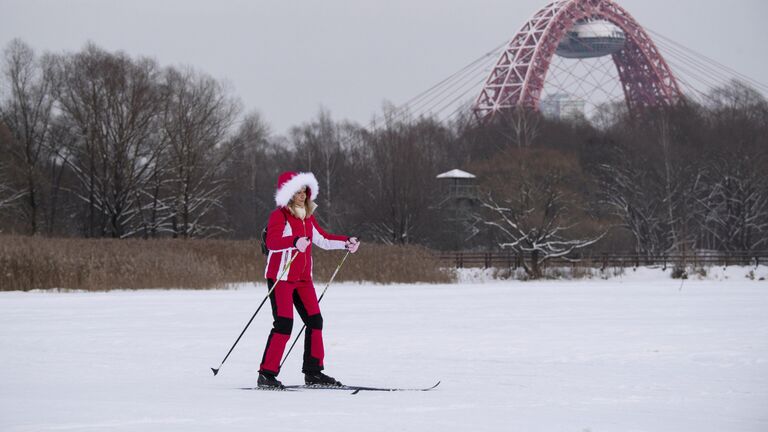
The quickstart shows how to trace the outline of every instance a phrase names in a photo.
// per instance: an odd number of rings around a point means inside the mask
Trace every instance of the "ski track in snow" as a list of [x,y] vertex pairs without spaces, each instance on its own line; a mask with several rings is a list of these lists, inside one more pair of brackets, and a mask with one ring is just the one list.
[[[740,278],[712,281],[680,281],[646,276],[607,280],[540,282],[496,282],[430,285],[333,284],[322,302],[327,373],[352,386],[421,387],[443,380],[435,391],[394,393],[329,391],[275,392],[241,391],[238,387],[255,386],[258,366],[272,320],[267,308],[257,317],[216,378],[208,368],[217,366],[267,291],[263,284],[243,284],[238,289],[211,291],[158,290],[93,293],[18,292],[0,293],[0,431],[309,431],[623,431],[768,431],[768,282]],[[300,384],[301,342],[284,366],[280,379],[287,384]],[[294,335],[302,325],[297,318]]]

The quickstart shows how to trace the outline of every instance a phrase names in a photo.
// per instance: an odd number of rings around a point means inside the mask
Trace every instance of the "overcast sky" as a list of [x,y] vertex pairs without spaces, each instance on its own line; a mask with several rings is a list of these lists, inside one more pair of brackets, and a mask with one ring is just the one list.
[[[311,120],[323,105],[338,119],[347,118],[366,125],[385,100],[399,104],[426,89],[511,37],[547,0],[91,0],[0,0],[0,47],[17,36],[39,52],[79,51],[88,40],[110,51],[122,50],[132,55],[152,56],[162,65],[188,65],[229,83],[235,94],[241,98],[246,111],[258,110],[276,133],[284,133],[289,127]],[[643,25],[764,83],[768,83],[768,60],[765,55],[768,38],[768,0],[618,0],[621,5]]]

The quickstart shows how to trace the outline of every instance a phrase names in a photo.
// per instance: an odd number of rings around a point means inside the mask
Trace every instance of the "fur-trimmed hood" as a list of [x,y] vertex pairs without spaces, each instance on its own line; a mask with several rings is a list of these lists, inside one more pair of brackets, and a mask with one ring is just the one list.
[[317,180],[311,172],[284,172],[279,176],[275,196],[275,202],[278,207],[286,207],[294,194],[301,190],[302,186],[307,188],[307,199],[315,201],[319,193],[319,185]]

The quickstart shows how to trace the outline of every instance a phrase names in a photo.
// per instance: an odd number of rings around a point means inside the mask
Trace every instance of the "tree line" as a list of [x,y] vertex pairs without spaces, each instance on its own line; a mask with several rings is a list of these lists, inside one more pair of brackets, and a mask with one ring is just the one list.
[[[676,107],[629,114],[622,104],[604,105],[593,118],[550,119],[525,109],[501,114],[488,124],[476,124],[468,110],[448,123],[386,107],[381,117],[367,126],[336,119],[326,109],[282,136],[274,134],[257,112],[247,112],[228,86],[193,68],[163,67],[153,59],[106,51],[90,43],[78,52],[38,55],[22,41],[14,40],[4,47],[0,97],[0,231],[48,236],[134,238],[182,237],[257,238],[272,208],[277,175],[286,170],[313,171],[321,184],[318,215],[325,227],[385,244],[418,244],[438,249],[486,249],[502,247],[548,257],[572,254],[580,249],[620,250],[652,255],[696,249],[755,250],[768,247],[768,181],[764,172],[768,162],[768,103],[761,93],[739,82],[726,83],[707,94],[704,103],[689,102]],[[476,174],[477,195],[457,219],[447,182],[434,177],[455,167]]]

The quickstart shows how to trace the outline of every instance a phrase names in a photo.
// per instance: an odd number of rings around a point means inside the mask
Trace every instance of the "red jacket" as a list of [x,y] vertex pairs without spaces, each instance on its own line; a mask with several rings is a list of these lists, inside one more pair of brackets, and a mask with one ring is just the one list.
[[[345,243],[350,237],[326,233],[318,224],[314,216],[310,216],[302,220],[296,217],[284,206],[273,211],[270,216],[267,227],[266,245],[269,250],[265,272],[265,278],[275,280],[282,273],[285,266],[294,254],[298,254],[291,264],[290,270],[283,275],[281,280],[296,281],[311,281],[313,265],[311,253],[313,245],[328,250],[345,248]],[[312,241],[304,253],[299,253],[295,246],[295,241],[301,237],[307,237]]]

